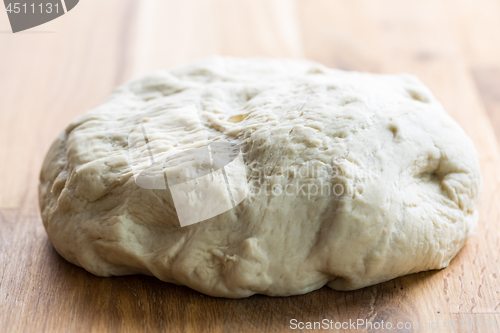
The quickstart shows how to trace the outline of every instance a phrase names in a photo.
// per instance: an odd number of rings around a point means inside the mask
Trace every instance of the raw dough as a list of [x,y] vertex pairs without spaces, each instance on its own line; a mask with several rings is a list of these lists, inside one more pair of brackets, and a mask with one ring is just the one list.
[[[122,85],[101,105],[76,119],[57,138],[48,152],[40,174],[39,197],[43,222],[54,248],[67,260],[98,276],[141,274],[153,275],[164,281],[185,285],[209,295],[236,298],[249,296],[256,293],[277,296],[303,294],[326,285],[337,290],[353,290],[416,272],[446,267],[474,232],[478,217],[476,205],[481,185],[480,167],[474,146],[463,130],[449,117],[427,88],[412,75],[382,75],[341,71],[303,60],[240,59],[215,57],[153,75]],[[145,170],[148,159],[135,158],[129,143],[133,129],[146,123],[165,127],[162,135],[148,137],[156,158],[188,150],[208,142],[231,142],[239,145],[246,169],[246,198],[234,208],[205,221],[181,227],[169,190],[138,187],[134,167]],[[179,110],[190,106],[197,110],[201,124]],[[192,122],[192,128],[175,126],[179,122]],[[160,117],[170,111],[171,123]],[[315,191],[314,185],[324,187],[326,191]],[[195,198],[186,204],[198,205]]]

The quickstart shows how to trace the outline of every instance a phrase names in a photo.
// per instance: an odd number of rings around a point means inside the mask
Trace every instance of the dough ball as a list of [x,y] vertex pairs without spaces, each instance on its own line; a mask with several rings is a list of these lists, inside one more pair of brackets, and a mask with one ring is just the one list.
[[[164,281],[184,285],[210,295],[234,298],[246,297],[257,293],[275,296],[303,294],[326,285],[337,290],[353,290],[412,273],[446,267],[474,231],[478,218],[476,206],[481,184],[480,166],[473,143],[418,79],[410,75],[383,75],[340,71],[306,60],[241,59],[216,57],[151,75],[118,87],[103,104],[74,120],[57,138],[48,152],[40,174],[39,197],[44,226],[55,249],[67,260],[98,276],[141,274],[152,275]],[[218,146],[227,159],[217,163]]]

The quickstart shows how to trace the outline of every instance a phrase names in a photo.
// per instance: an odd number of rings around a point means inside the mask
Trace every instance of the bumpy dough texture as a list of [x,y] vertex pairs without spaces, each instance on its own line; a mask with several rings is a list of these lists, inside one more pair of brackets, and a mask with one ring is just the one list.
[[[55,140],[47,155],[40,175],[39,198],[44,226],[56,250],[67,260],[98,276],[141,274],[153,275],[164,281],[185,285],[209,295],[236,298],[259,294],[281,296],[307,293],[326,285],[337,290],[352,290],[416,272],[446,267],[474,232],[478,217],[476,204],[481,184],[479,161],[472,142],[418,79],[409,75],[381,75],[339,71],[313,62],[298,60],[211,58],[130,82],[120,87],[101,105],[78,118]],[[150,190],[137,187],[129,160],[127,141],[131,128],[165,110],[180,108],[196,104],[208,141],[225,141],[240,144],[243,153],[250,193],[236,208],[208,220],[180,228],[169,190]],[[170,140],[157,145],[157,153],[186,149],[190,145],[171,134]],[[337,185],[335,193],[292,190],[306,184]],[[262,184],[281,185],[294,184],[282,195],[262,191]],[[322,171],[298,173],[305,167]],[[255,172],[254,168],[263,166],[266,172]]]

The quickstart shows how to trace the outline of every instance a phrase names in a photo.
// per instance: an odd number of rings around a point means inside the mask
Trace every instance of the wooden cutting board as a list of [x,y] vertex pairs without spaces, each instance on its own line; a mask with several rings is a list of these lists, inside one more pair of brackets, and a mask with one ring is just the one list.
[[[390,0],[271,0],[142,0],[85,0],[63,17],[23,33],[11,34],[6,14],[0,11],[0,332],[78,332],[199,331],[222,332],[250,331],[273,332],[291,330],[290,320],[301,322],[328,320],[348,328],[344,331],[356,331],[349,322],[369,321],[374,332],[383,322],[402,332],[500,332],[500,156],[497,138],[500,133],[500,0],[426,0],[412,1]],[[474,141],[480,156],[484,185],[479,205],[480,219],[477,233],[446,269],[415,274],[352,292],[338,292],[326,288],[301,296],[282,298],[259,296],[238,300],[212,298],[186,288],[139,276],[107,278],[96,277],[62,259],[53,249],[42,226],[37,203],[37,180],[42,160],[52,140],[74,117],[99,104],[115,86],[133,77],[214,54],[241,56],[306,57],[340,69],[386,73],[407,72],[418,75],[432,90],[448,111]],[[362,326],[359,331],[370,331],[370,326]]]

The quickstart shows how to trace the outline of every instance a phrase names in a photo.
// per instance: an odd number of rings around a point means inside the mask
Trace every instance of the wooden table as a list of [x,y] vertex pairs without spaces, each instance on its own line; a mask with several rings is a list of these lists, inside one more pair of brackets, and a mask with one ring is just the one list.
[[[290,330],[290,319],[305,322],[326,319],[341,323],[360,319],[406,325],[402,332],[500,332],[500,158],[498,142],[500,135],[500,0],[296,0],[182,0],[83,0],[72,11],[58,19],[23,33],[11,34],[5,10],[0,12],[0,332],[64,332],[209,331],[218,332],[255,331],[270,332]],[[238,300],[212,298],[186,288],[139,276],[108,278],[96,277],[62,259],[53,249],[42,226],[37,203],[38,174],[42,160],[52,140],[74,117],[99,104],[115,86],[133,77],[214,54],[241,56],[306,57],[340,69],[389,73],[408,72],[418,75],[432,90],[448,111],[473,140],[479,152],[484,182],[479,208],[481,216],[476,234],[446,269],[411,275],[353,292],[338,292],[325,288],[302,296],[283,298],[259,296]],[[443,327],[447,319],[456,319],[459,327],[455,330]],[[486,320],[497,320],[497,329],[485,329]],[[472,330],[461,326],[470,324],[469,320],[475,321]],[[439,330],[428,328],[438,320]],[[413,324],[422,322],[421,331]]]

